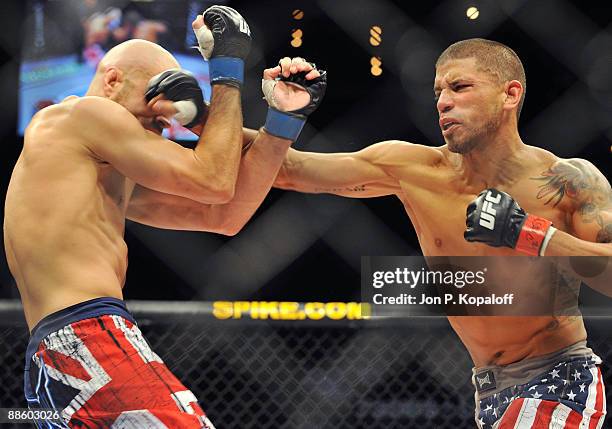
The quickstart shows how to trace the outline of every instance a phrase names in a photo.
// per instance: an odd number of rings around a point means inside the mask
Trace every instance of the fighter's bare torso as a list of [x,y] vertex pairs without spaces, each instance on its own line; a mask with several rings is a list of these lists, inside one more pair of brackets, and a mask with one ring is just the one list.
[[[554,164],[560,160],[548,152],[537,148],[526,146],[522,159],[504,166],[502,174],[495,183],[467,181],[457,162],[459,155],[450,153],[445,147],[437,148],[421,147],[423,160],[415,169],[413,153],[404,165],[410,168],[402,168],[401,144],[397,146],[397,166],[391,170],[400,183],[401,191],[398,195],[404,206],[416,230],[423,253],[427,256],[438,256],[517,255],[514,250],[506,248],[494,248],[483,244],[466,242],[462,236],[465,229],[466,207],[484,188],[493,187],[508,193],[528,212],[551,220],[558,229],[571,233],[571,203],[564,198],[555,206],[542,197],[542,186],[547,184],[542,175]],[[463,341],[477,366],[496,364],[502,365],[553,352],[587,337],[581,317],[471,317],[449,317],[449,321]],[[521,282],[521,276],[529,273],[515,273],[507,282]]]
[[55,311],[86,300],[102,296],[121,298],[127,265],[127,248],[123,238],[127,204],[134,185],[107,163],[97,159],[77,131],[88,125],[79,122],[71,112],[82,99],[72,98],[37,113],[26,131],[23,150],[15,166],[7,194],[4,224],[5,243],[8,262],[20,292],[28,324],[31,328],[43,317]]

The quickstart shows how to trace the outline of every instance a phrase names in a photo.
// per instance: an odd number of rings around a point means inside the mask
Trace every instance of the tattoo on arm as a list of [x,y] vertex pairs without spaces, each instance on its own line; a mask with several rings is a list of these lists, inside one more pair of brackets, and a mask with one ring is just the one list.
[[605,217],[606,212],[612,212],[612,188],[602,174],[591,164],[583,160],[567,160],[556,163],[538,177],[531,178],[542,182],[537,193],[537,199],[546,199],[545,205],[551,204],[555,208],[565,196],[576,205],[583,223],[589,223],[596,222],[600,228],[596,237],[596,242],[603,243],[612,243],[612,217]]
[[318,188],[318,187],[314,189],[315,192],[326,193],[348,192],[361,192],[366,191],[366,186],[364,185],[356,185],[358,186],[351,187],[325,188]]

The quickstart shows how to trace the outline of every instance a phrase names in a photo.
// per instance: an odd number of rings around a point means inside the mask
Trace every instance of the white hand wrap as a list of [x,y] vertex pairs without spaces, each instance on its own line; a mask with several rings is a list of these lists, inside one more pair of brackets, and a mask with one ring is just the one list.
[[267,102],[268,102],[269,106],[280,110],[276,101],[274,97],[274,89],[278,80],[272,79],[262,79],[262,91]]
[[172,103],[178,112],[173,116],[181,125],[185,125],[191,123],[195,118],[198,112],[198,110],[193,100],[183,100]]
[[199,46],[198,49],[202,55],[205,60],[209,60],[211,56],[214,46],[214,39],[212,33],[205,24],[200,29],[194,29],[194,32],[198,41]]

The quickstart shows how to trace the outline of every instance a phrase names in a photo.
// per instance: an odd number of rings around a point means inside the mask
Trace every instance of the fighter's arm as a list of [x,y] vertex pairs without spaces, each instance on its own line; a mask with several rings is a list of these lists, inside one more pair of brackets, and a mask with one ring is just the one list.
[[431,148],[400,141],[385,141],[367,147],[359,151],[350,153],[326,153],[304,152],[290,149],[273,186],[278,188],[308,193],[330,193],[347,197],[362,198],[389,195],[401,192],[400,180],[420,168],[431,159]]
[[[141,186],[136,187],[131,198],[127,215],[130,219],[157,227],[217,232],[233,236],[243,227],[262,202],[271,187],[280,166],[292,141],[299,133],[291,132],[283,121],[284,114],[291,121],[295,121],[298,114],[301,122],[321,104],[326,84],[325,77],[309,63],[300,58],[282,58],[280,65],[264,71],[264,84],[274,83],[266,95],[266,99],[272,98],[275,105],[274,121],[267,120],[265,127],[258,131],[243,129],[243,152],[234,198],[226,204],[215,205],[201,204],[195,201],[154,191]],[[276,80],[283,70],[290,76],[296,78],[299,83],[290,85]]]
[[269,135],[263,130],[257,131],[245,129],[244,140],[252,142],[241,160],[234,198],[226,204],[203,204],[186,198],[151,190],[141,186],[136,186],[132,194],[126,216],[131,220],[160,228],[214,232],[226,235],[235,235],[250,218],[266,196],[271,186],[278,168],[291,141]]
[[610,184],[599,170],[590,162],[580,159],[572,159],[559,161],[551,167],[550,171],[558,188],[572,202],[573,212],[571,218],[572,229],[571,234],[559,231],[552,236],[545,255],[554,256],[612,256],[612,189]]
[[242,138],[242,124],[237,89],[218,86],[213,94],[216,99],[211,105],[207,126],[200,137],[200,142],[206,141],[206,145],[199,143],[195,150],[184,148],[152,132],[145,130],[139,121],[119,104],[103,98],[87,97],[79,101],[72,116],[72,123],[81,135],[81,140],[94,157],[113,166],[121,173],[135,182],[153,190],[188,198],[204,203],[223,203],[232,198],[239,163]]
[[[544,177],[546,181],[542,193],[550,198],[547,203],[558,205],[562,200],[569,208],[567,214],[570,219],[571,227],[569,232],[556,230],[549,220],[527,213],[507,194],[494,189],[488,189],[482,192],[477,199],[468,206],[467,215],[467,228],[463,236],[469,241],[482,242],[496,247],[503,246],[512,248],[523,254],[553,256],[560,257],[556,260],[574,275],[592,288],[612,297],[612,263],[607,262],[612,253],[612,189],[603,175],[589,162],[578,159],[572,160],[561,160],[552,165]],[[574,270],[576,262],[588,269]]]
[[554,174],[555,182],[559,188],[572,203],[574,209],[571,215],[571,233],[556,231],[550,240],[545,255],[562,257],[558,261],[593,289],[608,296],[612,296],[612,230],[612,190],[609,183],[600,171],[589,162],[579,159],[559,161],[550,169],[550,173]]

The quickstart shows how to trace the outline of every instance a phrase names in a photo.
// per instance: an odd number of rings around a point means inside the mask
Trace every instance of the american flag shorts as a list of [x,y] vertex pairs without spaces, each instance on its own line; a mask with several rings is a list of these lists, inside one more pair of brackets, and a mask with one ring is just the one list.
[[575,358],[559,363],[546,372],[541,374],[525,384],[513,386],[480,400],[477,408],[476,421],[479,429],[602,429],[606,412],[605,390],[599,365],[602,361],[595,355],[588,357]]
[[26,401],[31,409],[50,408],[57,410],[61,417],[60,421],[37,421],[38,428],[53,428],[176,429],[214,428],[200,407],[195,397],[169,370],[157,354],[152,351],[121,300],[110,298],[100,298],[67,308],[44,319],[33,331],[26,355],[25,386]]

